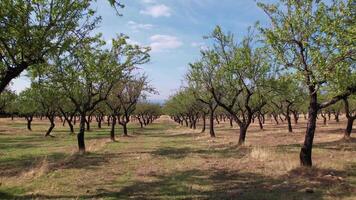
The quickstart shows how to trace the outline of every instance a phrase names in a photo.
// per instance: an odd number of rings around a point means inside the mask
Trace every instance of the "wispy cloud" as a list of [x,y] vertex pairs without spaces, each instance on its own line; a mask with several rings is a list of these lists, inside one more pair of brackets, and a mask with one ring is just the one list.
[[153,27],[153,25],[151,24],[143,24],[132,21],[129,21],[128,24],[132,30],[133,29],[134,31],[147,30],[152,29]]
[[140,0],[143,2],[141,3],[149,4],[156,3],[156,0]]
[[202,50],[207,50],[208,48],[208,46],[203,42],[192,42],[191,45],[192,47],[199,48]]
[[151,40],[150,46],[153,52],[160,52],[164,50],[173,49],[175,49],[181,47],[183,44],[177,37],[168,35],[162,35],[158,34],[150,37],[150,42]]
[[163,4],[159,4],[159,5],[150,6],[146,8],[145,9],[140,11],[140,13],[145,15],[149,15],[155,18],[160,17],[170,17],[171,15],[171,8]]

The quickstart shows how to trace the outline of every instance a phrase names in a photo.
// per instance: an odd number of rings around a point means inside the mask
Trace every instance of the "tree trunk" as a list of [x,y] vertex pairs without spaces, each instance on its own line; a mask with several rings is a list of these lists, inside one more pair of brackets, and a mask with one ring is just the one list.
[[339,122],[339,111],[335,112],[335,118],[336,122]]
[[211,137],[215,137],[214,124],[214,112],[212,111],[210,111],[209,124],[209,132]]
[[70,122],[72,121],[67,121],[68,125],[70,129],[71,134],[75,133],[74,132],[74,128],[72,123]]
[[353,123],[355,119],[354,117],[349,117],[351,118],[347,118],[347,126],[344,133],[344,137],[345,139],[349,139],[351,138],[351,134],[353,126]]
[[103,117],[99,116],[98,121],[98,128],[101,129],[102,128],[101,123],[102,125],[102,118]]
[[230,123],[230,127],[233,128],[233,120],[231,116],[229,119]]
[[279,124],[278,118],[276,114],[272,114],[273,117],[277,125]]
[[258,120],[260,129],[263,130],[263,126],[262,122],[261,115],[259,115],[257,116]]
[[240,146],[244,144],[247,131],[247,127],[244,125],[240,125],[240,132],[239,137],[238,146]]
[[345,112],[347,120],[347,124],[346,128],[344,132],[344,138],[348,140],[351,138],[351,135],[354,119],[355,121],[356,115],[354,115],[350,114],[349,103],[347,98],[344,98],[343,100],[344,104]]
[[123,128],[123,134],[124,136],[128,136],[127,124],[125,123],[122,124]]
[[27,123],[27,129],[30,131],[32,131],[31,125],[33,118],[33,116],[28,116],[30,117],[26,117]]
[[50,134],[55,126],[54,119],[56,117],[52,116],[47,116],[50,121],[50,126],[48,130],[45,135],[47,137],[48,136],[52,136]]
[[314,135],[316,127],[316,122],[318,111],[317,95],[314,88],[309,88],[310,94],[310,102],[308,112],[308,120],[304,143],[301,149],[300,154],[300,163],[302,166],[306,166],[311,167],[312,165],[312,150]]
[[325,115],[326,114],[321,114],[321,115],[323,119],[323,124],[326,125],[327,119]]
[[293,132],[292,128],[291,119],[290,115],[287,113],[286,117],[288,125],[288,132],[291,132],[289,133]]
[[299,114],[295,111],[292,112],[294,119],[294,123],[297,124],[298,124]]
[[206,116],[205,112],[202,116],[203,120],[203,124],[201,133],[204,133],[206,128]]
[[115,141],[115,132],[116,120],[116,116],[112,116],[111,130],[110,135],[111,141]]
[[141,119],[142,118],[138,118],[139,124],[140,122],[140,127],[143,128],[143,123]]
[[86,121],[85,117],[85,113],[83,113],[82,115],[81,113],[80,122],[80,129],[78,134],[77,135],[78,145],[79,149],[79,153],[81,154],[85,153],[85,143],[84,139],[85,127]]

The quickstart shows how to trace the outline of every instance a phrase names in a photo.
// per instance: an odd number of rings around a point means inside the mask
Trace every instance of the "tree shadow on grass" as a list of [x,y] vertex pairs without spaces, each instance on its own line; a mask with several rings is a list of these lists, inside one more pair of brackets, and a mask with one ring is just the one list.
[[107,154],[92,153],[90,152],[83,155],[79,154],[68,154],[55,152],[50,154],[42,155],[28,155],[19,157],[15,159],[9,159],[0,163],[0,177],[11,177],[18,176],[24,173],[42,166],[38,166],[45,160],[47,164],[48,171],[59,169],[94,169],[98,166],[105,165],[112,158],[120,155],[116,154]]
[[191,147],[166,147],[160,148],[151,152],[152,155],[166,157],[170,159],[182,159],[189,156],[190,155],[197,155],[201,157],[205,157],[214,156],[222,158],[241,158],[248,154],[251,150],[248,148],[237,148],[233,146],[229,147],[223,148],[219,148],[196,149]]
[[[335,151],[356,151],[356,138],[351,138],[348,140],[343,139],[327,142],[318,142],[314,143],[313,148],[314,149],[337,150]],[[296,147],[297,148],[301,148],[301,144],[297,144],[299,143],[295,144],[279,145],[276,147],[282,149],[285,151],[294,151]]]
[[[311,182],[304,176],[311,176],[308,171],[306,175],[297,175],[297,173],[292,176],[278,177],[270,177],[255,173],[250,173],[235,171],[213,170],[189,169],[191,170],[177,171],[166,174],[157,174],[153,173],[149,174],[150,180],[136,180],[123,187],[114,182],[110,185],[121,189],[107,189],[101,188],[101,185],[93,186],[87,194],[79,196],[69,195],[53,195],[38,194],[34,196],[13,196],[4,192],[0,193],[1,199],[28,199],[32,198],[37,199],[99,199],[103,198],[118,199],[213,199],[291,199],[310,199],[319,200],[323,199],[327,189],[336,186],[340,183],[332,182],[325,183],[319,180],[315,180]],[[351,190],[339,187],[337,191],[333,194],[335,198],[349,197],[353,195]],[[319,174],[316,168],[313,172]],[[307,191],[306,188],[313,188]]]

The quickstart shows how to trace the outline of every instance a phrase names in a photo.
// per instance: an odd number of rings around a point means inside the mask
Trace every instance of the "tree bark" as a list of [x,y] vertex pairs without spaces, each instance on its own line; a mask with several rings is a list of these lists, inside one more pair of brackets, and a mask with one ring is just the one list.
[[209,132],[211,137],[215,137],[214,124],[214,112],[212,111],[210,111],[209,124]]
[[84,139],[85,127],[86,121],[85,117],[85,113],[82,113],[80,119],[80,129],[78,134],[77,135],[78,145],[79,149],[79,153],[81,154],[85,153],[85,143]]
[[116,116],[113,115],[112,118],[111,128],[110,137],[111,141],[115,141],[115,132],[116,120]]
[[88,117],[88,120],[85,120],[86,126],[86,130],[89,131],[90,131],[90,117]]
[[300,154],[300,164],[303,166],[311,167],[312,165],[312,150],[313,142],[316,126],[316,122],[318,111],[317,95],[314,88],[309,88],[310,94],[310,100],[308,112],[308,120],[304,143],[301,149]]
[[263,126],[262,122],[261,115],[259,115],[257,116],[260,129],[263,130]]
[[246,125],[242,125],[241,124],[240,129],[239,133],[240,131],[239,137],[238,146],[240,146],[244,144],[246,136],[247,131],[247,127],[244,126]]
[[349,105],[348,99],[346,98],[343,99],[345,112],[347,120],[347,124],[346,128],[344,132],[344,138],[348,140],[351,138],[352,129],[353,127],[353,123],[356,117],[356,115],[354,115],[350,114]]
[[33,118],[33,116],[27,116],[29,117],[25,117],[27,121],[27,129],[30,131],[32,131],[31,125]]
[[50,134],[55,126],[54,120],[55,118],[55,116],[47,116],[50,122],[50,126],[45,135],[47,137],[48,136],[52,136]]
[[123,128],[123,134],[124,136],[128,136],[127,124],[125,123],[122,124]]
[[291,132],[289,133],[293,132],[292,127],[291,118],[289,114],[287,114],[286,117],[288,125],[288,132]]
[[206,113],[203,113],[202,117],[203,121],[203,125],[202,128],[201,133],[204,133],[206,129]]

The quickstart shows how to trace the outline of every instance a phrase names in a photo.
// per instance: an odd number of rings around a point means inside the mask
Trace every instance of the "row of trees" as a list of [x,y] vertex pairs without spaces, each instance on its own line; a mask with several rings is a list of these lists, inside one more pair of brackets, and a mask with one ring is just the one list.
[[[138,73],[137,67],[150,61],[149,48],[130,44],[127,36],[120,34],[107,45],[101,34],[94,35],[94,31],[102,19],[93,8],[96,1],[92,0],[20,1],[5,0],[0,2],[0,91],[3,104],[2,110],[4,115],[17,115],[25,117],[28,122],[28,129],[31,129],[31,122],[34,116],[46,117],[50,122],[50,126],[46,134],[48,137],[55,126],[55,118],[60,117],[70,127],[70,131],[74,132],[73,125],[79,117],[79,131],[77,136],[79,152],[85,152],[85,144],[84,137],[85,131],[90,129],[90,123],[94,115],[100,126],[105,116],[111,124],[111,139],[115,141],[115,127],[117,123],[123,127],[124,135],[127,135],[127,125],[135,115],[143,127],[159,116],[159,106],[143,103],[147,94],[157,92],[149,85],[146,75]],[[26,69],[31,81],[31,87],[17,96],[6,89],[11,80],[17,77]],[[118,11],[123,7],[122,1],[111,0],[107,2]],[[138,103],[140,109],[135,112]]]
[[[178,122],[184,121],[187,117],[194,125],[196,118],[201,117],[205,122],[205,115],[210,112],[210,135],[214,138],[213,123],[214,112],[218,106],[223,109],[227,117],[235,121],[239,127],[239,145],[244,143],[249,126],[254,119],[258,119],[261,125],[265,114],[271,114],[277,122],[278,115],[283,115],[288,123],[288,130],[292,132],[291,115],[297,121],[300,113],[306,114],[308,123],[303,146],[300,152],[300,161],[302,166],[312,166],[312,148],[318,113],[323,118],[334,109],[339,108],[341,105],[335,105],[338,101],[343,101],[348,124],[345,133],[345,137],[350,137],[353,122],[355,118],[355,110],[349,106],[355,104],[356,82],[355,59],[356,51],[352,35],[355,35],[355,30],[352,22],[355,17],[354,3],[350,0],[346,1],[338,0],[328,4],[322,1],[302,0],[304,1],[281,0],[279,5],[258,3],[259,7],[266,13],[271,22],[269,26],[265,27],[257,23],[255,32],[249,29],[248,33],[238,44],[231,33],[224,33],[219,26],[210,35],[205,37],[211,45],[207,50],[201,50],[201,57],[199,61],[191,64],[189,71],[186,76],[187,87],[171,98],[166,105],[167,112]],[[334,114],[338,116],[340,112],[338,109]]]

